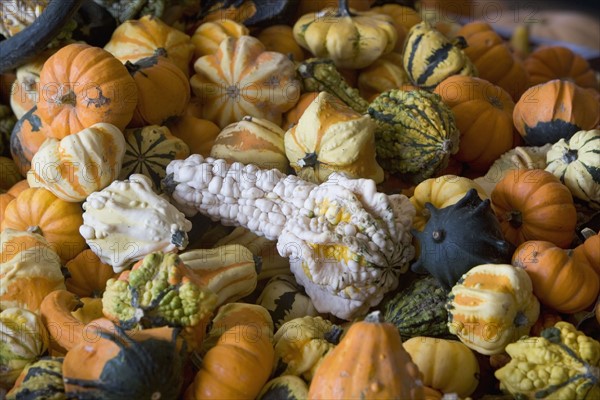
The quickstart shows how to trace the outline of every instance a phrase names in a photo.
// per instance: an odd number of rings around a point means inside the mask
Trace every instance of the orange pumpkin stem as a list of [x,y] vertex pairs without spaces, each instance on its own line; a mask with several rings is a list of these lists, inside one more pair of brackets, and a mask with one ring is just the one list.
[[71,90],[69,90],[65,95],[61,96],[59,100],[60,104],[65,105],[70,105],[74,106],[76,103],[76,94]]
[[521,227],[523,223],[522,217],[522,213],[520,211],[514,210],[507,213],[507,220],[510,224],[512,227],[517,228]]

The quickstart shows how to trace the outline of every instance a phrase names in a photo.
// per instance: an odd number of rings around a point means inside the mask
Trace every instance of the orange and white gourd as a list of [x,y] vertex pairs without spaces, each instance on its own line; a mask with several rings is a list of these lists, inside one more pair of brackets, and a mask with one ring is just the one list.
[[49,137],[42,145],[32,159],[32,167],[27,177],[30,187],[44,187],[65,201],[76,202],[83,201],[91,193],[102,189],[115,180],[119,175],[125,151],[125,139],[122,132],[115,125],[104,123],[97,123],[75,134],[69,135],[60,140]]
[[183,250],[188,244],[187,232],[191,231],[191,222],[163,197],[154,192],[150,178],[140,174],[132,174],[127,181],[115,181],[103,190],[90,194],[83,204],[83,223],[78,230],[89,246],[103,263],[111,265],[115,273],[121,272],[133,262],[143,258],[150,253],[161,251],[166,253],[177,250]]
[[247,115],[267,119],[279,125],[281,124],[282,114],[293,107],[300,97],[300,85],[296,77],[295,64],[283,54],[266,51],[264,45],[256,38],[249,36],[242,36],[239,38],[229,37],[222,41],[216,54],[200,57],[194,64],[195,73],[190,80],[192,90],[202,104],[202,117],[211,121],[223,128],[232,123],[240,120]]
[[163,187],[176,206],[189,216],[199,212],[226,225],[243,226],[268,239],[276,240],[279,254],[290,259],[291,270],[299,284],[303,286],[319,312],[332,314],[343,319],[350,319],[365,312],[382,300],[384,294],[397,287],[399,275],[408,269],[408,263],[414,256],[410,230],[415,211],[407,197],[399,194],[389,195],[377,192],[375,181],[367,179],[352,179],[343,174],[333,173],[326,182],[319,185],[274,170],[262,170],[255,166],[238,163],[228,164],[224,160],[206,159],[199,155],[193,155],[184,160],[174,160],[168,165]]

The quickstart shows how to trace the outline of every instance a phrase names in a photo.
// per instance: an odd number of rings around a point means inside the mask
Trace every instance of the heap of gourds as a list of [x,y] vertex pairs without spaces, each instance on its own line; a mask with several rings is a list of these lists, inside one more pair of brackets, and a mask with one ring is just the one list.
[[0,387],[9,399],[223,399],[390,399],[441,399],[446,393],[461,397],[593,399],[600,396],[600,135],[600,94],[597,74],[583,58],[564,47],[544,46],[528,54],[515,52],[487,23],[474,22],[446,31],[408,6],[343,0],[329,8],[324,2],[302,2],[294,21],[262,28],[244,25],[248,9],[233,5],[197,20],[169,21],[147,15],[121,22],[103,47],[66,39],[15,70],[8,104],[0,107],[1,158],[0,195]]

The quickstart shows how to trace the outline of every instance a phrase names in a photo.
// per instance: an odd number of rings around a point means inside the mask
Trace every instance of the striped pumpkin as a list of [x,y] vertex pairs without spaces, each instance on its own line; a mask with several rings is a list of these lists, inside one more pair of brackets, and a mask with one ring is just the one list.
[[166,24],[156,17],[147,15],[137,20],[129,20],[124,22],[115,29],[109,42],[103,47],[123,63],[127,61],[134,62],[154,55],[157,49],[166,49],[167,57],[183,71],[185,75],[189,77],[189,64],[193,55],[194,47],[189,36],[177,29]]
[[285,133],[285,151],[290,164],[301,178],[316,183],[324,182],[334,172],[342,172],[354,178],[365,178],[372,179],[377,183],[382,183],[384,176],[383,171],[375,159],[375,139],[374,134],[376,127],[375,123],[366,115],[362,115],[355,111],[329,92],[321,92],[315,100],[307,107],[298,123]]
[[462,50],[467,46],[464,40],[461,36],[453,40],[449,39],[436,29],[426,20],[413,26],[408,33],[403,53],[403,66],[409,78],[414,85],[426,90],[432,90],[442,81],[452,75],[478,76],[477,70]]
[[524,269],[515,267],[509,264],[483,264],[470,269],[457,283],[452,289],[448,296],[448,302],[446,306],[448,311],[448,326],[451,333],[456,334],[465,345],[481,354],[489,355],[502,353],[507,344],[517,341],[521,336],[527,335],[539,316],[540,305],[533,293],[532,281]]
[[221,42],[228,37],[238,38],[241,36],[249,34],[249,30],[244,25],[233,20],[227,19],[226,18],[212,21],[208,21],[201,24],[196,29],[191,37],[191,41],[194,46],[194,60],[206,55],[215,54],[218,50]]
[[180,258],[186,266],[190,268],[203,286],[208,288],[218,296],[216,307],[223,304],[236,301],[252,293],[257,286],[257,272],[253,254],[249,249],[237,244],[231,244],[209,249],[196,249],[187,251],[180,254]]
[[377,97],[369,106],[368,113],[377,122],[378,128],[375,135],[375,141],[378,161],[386,171],[407,175],[408,180],[418,183],[429,178],[446,167],[451,154],[455,154],[459,147],[459,132],[455,124],[452,112],[442,101],[439,95],[422,90],[407,91],[393,90],[384,93]]
[[64,280],[61,270],[61,260],[45,238],[38,234],[6,228],[0,234],[2,246],[0,250],[0,311],[13,306],[23,308],[36,313],[44,297],[53,290],[65,289]]
[[300,96],[300,86],[297,80],[294,63],[281,53],[266,51],[265,46],[256,38],[249,36],[242,36],[238,38],[229,37],[222,41],[216,53],[199,58],[194,64],[195,73],[190,80],[193,91],[202,105],[202,117],[211,120],[222,128],[241,119],[246,115],[269,120],[280,125],[283,113],[295,105]]
[[216,138],[210,152],[210,156],[217,159],[225,159],[230,163],[237,162],[256,165],[264,169],[271,169],[275,168],[286,174],[289,165],[284,146],[284,138],[285,132],[279,126],[268,120],[245,115],[240,121],[232,123],[223,129]]
[[553,145],[546,155],[547,166],[545,170],[552,173],[556,176],[570,189],[573,196],[583,200],[596,209],[600,208],[600,130],[595,129],[587,131],[583,130],[576,133],[568,140],[561,139]]
[[155,189],[160,188],[160,181],[166,176],[166,167],[173,159],[183,159],[190,155],[190,151],[188,145],[182,140],[172,135],[169,129],[164,126],[151,125],[141,128],[128,129],[124,131],[125,141],[125,152],[119,178],[121,180],[125,180],[132,174],[143,174],[151,179]]
[[43,187],[49,190],[62,200],[73,202],[81,202],[91,193],[102,189],[117,178],[120,171],[125,150],[125,141],[122,133],[116,126],[106,123],[97,123],[79,132],[67,136],[62,139],[48,138],[42,145],[32,159],[32,168],[27,177],[30,187]]

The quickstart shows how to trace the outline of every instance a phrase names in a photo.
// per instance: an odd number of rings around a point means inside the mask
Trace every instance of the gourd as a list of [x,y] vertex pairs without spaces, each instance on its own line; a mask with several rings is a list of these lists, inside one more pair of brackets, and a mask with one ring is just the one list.
[[105,50],[112,54],[123,63],[129,61],[133,63],[141,59],[154,55],[157,49],[164,49],[168,57],[185,75],[189,77],[189,64],[193,56],[194,46],[189,36],[177,29],[166,24],[159,18],[151,16],[144,16],[136,20],[129,20],[122,23],[115,29],[109,42],[104,46]]
[[595,302],[598,296],[600,288],[600,278],[588,261],[584,258],[577,255],[571,250],[565,250],[548,241],[537,240],[523,242],[515,251],[512,260],[513,265],[524,268],[532,281],[534,293],[541,303],[559,312],[572,314],[584,310]]
[[482,264],[474,267],[465,273],[449,293],[446,307],[448,311],[448,326],[451,333],[456,334],[462,343],[481,354],[489,355],[502,353],[506,345],[515,341],[522,336],[527,335],[539,316],[540,305],[533,291],[532,280],[525,270],[508,264]]
[[408,77],[402,66],[402,54],[393,52],[382,56],[376,60],[369,66],[359,71],[357,84],[361,97],[365,99],[371,99],[386,91],[399,88],[403,85],[409,82]]
[[257,268],[253,255],[250,250],[241,245],[231,244],[208,249],[196,249],[186,251],[180,254],[180,258],[198,279],[201,284],[217,295],[216,308],[228,302],[234,302],[252,293],[257,286]]
[[63,263],[73,258],[83,250],[86,244],[84,238],[80,235],[78,230],[83,221],[81,209],[79,204],[62,200],[45,188],[29,188],[24,190],[6,207],[0,230],[11,228],[20,231],[26,231],[41,234],[58,255]]
[[32,159],[32,168],[26,177],[30,187],[42,187],[47,189],[59,198],[69,202],[80,202],[84,200],[93,192],[99,191],[115,180],[119,175],[125,151],[125,140],[122,133],[116,126],[106,123],[96,123],[76,133],[71,134],[61,139],[49,138],[42,144]]
[[400,53],[402,52],[408,33],[413,26],[423,21],[422,20],[420,12],[411,7],[412,6],[390,3],[372,7],[371,11],[391,16],[398,35],[398,37],[394,51]]
[[524,66],[529,76],[529,85],[533,86],[547,82],[554,79],[562,79],[571,81],[580,87],[587,88],[598,89],[598,81],[594,72],[587,60],[567,47],[550,45],[540,47],[527,56],[524,62]]
[[167,122],[167,126],[174,136],[184,141],[189,148],[190,154],[200,154],[205,157],[208,157],[215,140],[221,130],[216,124],[206,119],[201,118],[201,114],[196,103],[198,99],[192,99],[188,105],[183,116]]
[[27,398],[49,400],[65,400],[64,387],[62,372],[63,358],[59,357],[45,356],[36,361],[29,364],[23,369],[17,380],[11,390],[6,394],[6,400],[20,400]]
[[245,399],[256,398],[269,377],[274,359],[274,352],[270,336],[264,334],[260,331],[253,330],[251,326],[243,325],[235,325],[222,334],[216,344],[204,356],[201,369],[197,374],[193,382],[186,391],[184,400],[215,399]]
[[302,86],[305,92],[327,92],[337,97],[343,102],[357,112],[361,114],[365,113],[368,107],[369,103],[361,96],[359,91],[348,82],[347,78],[340,69],[338,70],[332,60],[325,58],[310,58],[298,64],[296,68],[299,75],[302,79]]
[[114,399],[153,398],[177,400],[183,383],[183,358],[181,342],[177,338],[177,330],[170,328],[145,329],[134,334],[128,334],[116,324],[110,330],[98,328],[94,341],[84,342],[71,349],[65,356],[62,369],[65,386],[65,392],[68,398],[100,398],[109,397]]
[[131,174],[141,174],[150,178],[155,188],[160,188],[160,181],[164,178],[166,171],[166,165],[174,159],[182,159],[190,155],[190,151],[189,146],[181,139],[174,136],[167,126],[150,125],[140,128],[125,129],[124,133],[125,143],[125,150],[121,170],[118,177],[121,180],[126,180]]
[[583,242],[577,246],[573,249],[577,257],[581,257],[587,260],[592,267],[597,273],[600,277],[600,234],[595,232],[590,229],[583,229],[582,232],[584,237]]
[[80,297],[101,297],[105,289],[107,280],[117,277],[111,266],[100,261],[99,257],[90,249],[85,249],[72,259],[65,264],[68,274],[65,280],[66,289],[70,292]]
[[283,375],[269,380],[263,387],[257,397],[257,400],[303,400],[307,398],[308,394],[308,386],[301,378],[291,375]]
[[418,336],[453,338],[447,327],[448,314],[445,307],[448,293],[433,276],[425,276],[417,279],[406,288],[395,293],[393,297],[388,300],[382,305],[384,320],[396,326],[403,340]]
[[585,335],[569,323],[560,321],[552,327],[544,330],[539,337],[525,337],[507,346],[506,351],[512,359],[507,365],[496,371],[494,375],[500,382],[500,388],[514,396],[519,396],[523,398],[568,398],[578,400],[597,398],[600,394],[600,379],[597,372],[600,365],[600,343],[596,340]]
[[495,186],[490,196],[493,210],[499,221],[505,239],[516,246],[528,240],[542,240],[549,241],[560,247],[567,248],[572,243],[577,218],[572,196],[568,188],[564,185],[552,173],[539,169],[529,170],[510,170],[504,176]]
[[268,120],[245,115],[241,120],[228,125],[218,134],[210,151],[210,157],[224,159],[231,163],[236,161],[247,164],[251,163],[265,169],[275,168],[285,173],[289,167],[289,163],[284,146],[284,138],[285,132],[279,126]]
[[293,29],[294,38],[299,45],[318,57],[331,59],[337,67],[345,68],[358,69],[366,67],[382,55],[391,52],[395,47],[398,35],[391,17],[379,13],[366,11],[362,12],[350,10],[347,0],[339,0],[337,8],[325,8],[318,12],[303,15],[295,23]]
[[562,139],[568,140],[578,131],[595,129],[600,121],[600,104],[591,90],[584,89],[569,81],[555,79],[532,87],[525,91],[515,106],[513,113],[513,119],[515,127],[526,143],[532,146],[539,146],[549,143],[555,143]]
[[514,103],[509,94],[503,89],[479,78],[455,75],[445,79],[435,88],[434,92],[440,95],[445,104],[450,107],[455,117],[455,122],[460,134],[460,143],[459,150],[454,156],[457,160],[465,163],[474,171],[487,171],[494,161],[513,147],[513,122],[512,118]]
[[130,263],[140,260],[150,253],[160,250],[166,252],[185,249],[188,242],[187,232],[191,231],[191,222],[164,198],[158,195],[153,191],[151,179],[142,174],[132,174],[127,181],[114,181],[104,189],[89,195],[83,205],[82,222],[78,229],[85,241],[103,263],[111,265],[115,273],[121,272],[128,267]]
[[289,110],[283,115],[283,119],[281,127],[286,131],[293,127],[293,126],[297,124],[300,118],[308,106],[316,99],[320,92],[306,92],[302,93],[296,105]]
[[573,196],[584,201],[591,207],[596,209],[600,208],[600,159],[599,155],[600,139],[600,130],[595,129],[587,131],[582,130],[577,132],[568,140],[562,139],[552,145],[551,149],[546,154],[547,165],[545,170],[557,176],[570,190]]
[[86,324],[75,317],[74,312],[83,307],[83,302],[74,294],[64,289],[62,290],[55,290],[45,296],[40,306],[39,313],[44,324],[47,328],[49,333],[49,347],[53,355],[59,354],[63,355],[80,343],[84,343],[95,337],[92,330]]
[[2,356],[0,359],[0,387],[4,388],[8,390],[13,386],[23,369],[30,363],[35,362],[38,358],[44,354],[48,346],[48,334],[39,316],[32,312],[26,309],[13,307],[5,308],[0,314],[0,349]]
[[270,314],[274,324],[274,328],[278,329],[288,321],[306,316],[316,316],[319,314],[310,298],[304,292],[291,275],[275,275],[267,283],[255,303],[264,307]]
[[415,206],[416,214],[413,220],[413,228],[422,231],[430,217],[430,213],[425,204],[430,203],[438,209],[447,207],[456,203],[464,197],[470,189],[475,189],[479,197],[483,200],[487,199],[488,197],[483,188],[474,181],[468,178],[449,174],[427,179],[417,185],[414,189],[413,194],[410,198],[411,203]]
[[[398,286],[398,275],[408,269],[408,262],[415,256],[409,231],[415,209],[404,195],[388,195],[377,192],[374,181],[365,179],[351,179],[341,174],[333,173],[325,183],[318,185],[282,173],[277,170],[261,170],[255,166],[236,163],[229,165],[224,161],[193,155],[184,160],[174,160],[169,164],[163,186],[174,205],[191,217],[199,212],[227,226],[242,226],[270,240],[276,240],[279,254],[290,259],[291,270],[299,284],[303,286],[319,313],[329,312],[343,319],[350,319],[380,302],[384,294]],[[210,192],[218,190],[221,198]],[[216,199],[213,204],[208,203],[209,198]]]
[[325,356],[315,373],[309,388],[308,399],[348,399],[353,398],[386,399],[394,398],[415,399],[423,397],[422,379],[418,367],[411,361],[411,357],[403,348],[400,336],[395,326],[389,323],[383,322],[379,313],[374,312],[361,321],[353,322],[337,346]]
[[420,253],[415,262],[411,267],[414,272],[424,273],[429,272],[448,290],[458,282],[462,275],[477,265],[492,263],[508,263],[512,255],[513,247],[503,237],[500,225],[490,206],[490,199],[481,200],[475,189],[470,189],[464,197],[453,205],[439,209],[429,203],[425,203],[425,208],[430,211],[431,216],[423,231],[413,230],[413,234],[418,241]]
[[305,110],[297,124],[291,128],[285,133],[284,144],[287,157],[299,177],[308,181],[318,183],[324,182],[334,172],[342,172],[353,178],[367,178],[372,179],[377,183],[382,183],[384,176],[383,170],[376,161],[375,146],[375,134],[376,125],[368,116],[357,113],[334,96],[326,92],[321,92],[313,102]]
[[435,28],[427,20],[412,26],[407,35],[403,53],[403,66],[411,82],[416,86],[422,89],[431,91],[441,82],[448,77],[454,75],[477,76],[478,71],[463,51],[467,46],[463,37],[459,36],[451,40]]
[[212,21],[207,21],[200,24],[195,30],[191,37],[191,41],[194,46],[194,60],[206,55],[210,55],[217,52],[220,44],[223,40],[229,37],[238,38],[245,35],[249,35],[249,29],[241,23],[226,18],[222,18]]
[[202,107],[202,118],[210,120],[223,128],[232,123],[240,120],[247,115],[268,120],[280,126],[282,113],[288,110],[299,100],[299,84],[295,76],[294,63],[281,53],[267,51],[259,40],[250,36],[242,36],[238,39],[230,37],[222,41],[217,52],[197,59],[194,64],[195,73],[190,80],[190,84]]
[[183,114],[190,99],[191,91],[187,75],[178,68],[176,64],[167,58],[166,50],[160,48],[152,56],[140,59],[135,62],[126,61],[125,66],[135,82],[138,94],[138,102],[129,125],[131,127],[141,127],[149,125],[163,125],[168,119],[177,117]]
[[37,312],[44,297],[53,290],[65,288],[63,276],[61,270],[61,260],[51,244],[42,236],[36,233],[6,228],[1,231],[0,235],[2,246],[0,250],[0,310],[13,307],[23,308],[33,312]]
[[46,129],[37,112],[37,107],[36,105],[21,117],[14,126],[10,138],[10,152],[13,159],[19,169],[22,176],[26,176],[31,167],[31,161],[34,155],[42,144],[46,139]]
[[18,119],[8,106],[0,104],[0,155],[5,156],[10,156],[10,136],[13,129]]
[[273,321],[268,310],[258,304],[230,302],[219,307],[217,313],[211,321],[210,326],[198,352],[201,355],[205,355],[207,351],[214,347],[222,335],[231,328],[238,325],[243,325],[247,327],[246,334],[254,336],[260,334],[273,338],[274,328]]
[[304,316],[287,321],[277,329],[273,338],[274,342],[275,358],[274,368],[275,374],[284,376],[289,375],[301,377],[310,382],[316,370],[323,359],[338,343],[343,332],[342,328],[319,316]]
[[48,48],[30,61],[23,64],[16,69],[16,79],[13,85],[10,98],[10,105],[16,117],[20,119],[23,115],[37,104],[39,100],[39,81],[40,73],[44,64],[49,57],[56,52],[60,48]]
[[262,30],[258,33],[257,37],[265,46],[268,51],[275,51],[287,55],[292,61],[299,62],[305,58],[303,49],[300,46],[294,39],[292,26],[286,25],[272,25]]
[[437,172],[442,170],[447,166],[450,156],[458,151],[460,134],[455,124],[454,117],[451,111],[442,101],[440,96],[423,90],[403,91],[398,89],[383,93],[373,100],[368,109],[368,114],[374,119],[378,126],[375,134],[375,140],[377,159],[383,168],[388,172],[405,176],[411,181],[416,184],[431,177]]
[[480,368],[477,359],[471,350],[459,341],[442,339],[425,336],[416,336],[403,342],[402,346],[423,375],[423,385],[438,390],[444,393],[455,393],[461,398],[470,396],[475,390],[479,383]]
[[243,246],[251,251],[254,257],[255,261],[260,266],[257,279],[260,281],[271,278],[276,275],[285,274],[290,274],[290,268],[289,261],[285,258],[280,256],[276,248],[276,242],[272,240],[268,240],[262,236],[260,236],[243,227],[236,227],[230,234],[222,238],[215,243],[215,247],[230,244],[238,244]]
[[466,42],[467,46],[463,51],[477,69],[479,77],[503,89],[511,95],[512,99],[516,102],[530,85],[526,68],[516,55],[512,53],[508,45],[489,23],[482,21],[475,21],[464,25],[454,35],[462,36]]
[[5,192],[0,192],[0,225],[2,222],[5,210],[8,205],[20,192],[29,187],[25,179],[20,181],[14,185]]
[[41,71],[39,85],[43,89],[37,107],[37,112],[43,124],[47,126],[45,131],[46,136],[61,139],[97,123],[105,123],[115,125],[121,132],[131,120],[138,101],[138,92],[134,81],[122,63],[105,50],[85,44],[74,43],[65,46],[48,58]]

